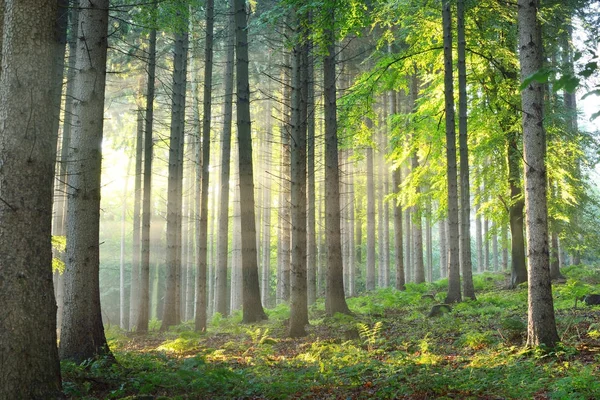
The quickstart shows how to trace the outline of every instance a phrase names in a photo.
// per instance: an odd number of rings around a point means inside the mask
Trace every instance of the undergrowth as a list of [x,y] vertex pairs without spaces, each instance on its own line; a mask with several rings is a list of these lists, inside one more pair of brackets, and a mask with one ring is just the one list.
[[587,267],[569,267],[562,270],[568,282],[553,286],[557,325],[562,342],[554,349],[525,349],[527,318],[527,289],[504,290],[505,278],[503,274],[482,274],[474,277],[477,299],[452,305],[452,311],[434,318],[427,317],[432,306],[443,302],[448,281],[417,285],[408,283],[406,291],[383,289],[347,300],[353,315],[326,316],[322,301],[310,307],[310,324],[306,338],[290,339],[286,337],[286,321],[289,317],[289,308],[284,304],[267,311],[270,320],[254,325],[241,325],[241,313],[237,312],[228,318],[218,315],[213,316],[206,333],[193,333],[191,324],[183,324],[165,332],[152,331],[146,336],[125,333],[114,328],[106,331],[117,362],[112,364],[108,359],[89,360],[79,365],[62,362],[63,386],[68,399],[330,399],[459,398],[463,399],[504,398],[591,399],[600,398],[600,381],[596,378],[600,372],[600,308],[579,303],[575,308],[575,299],[589,293],[600,293],[600,270]]

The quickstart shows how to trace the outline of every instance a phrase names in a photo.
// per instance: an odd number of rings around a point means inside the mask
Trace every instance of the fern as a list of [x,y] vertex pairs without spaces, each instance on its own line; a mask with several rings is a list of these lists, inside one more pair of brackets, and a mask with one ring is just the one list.
[[362,323],[358,323],[357,325],[359,336],[362,340],[364,344],[369,352],[373,351],[379,335],[383,325],[381,321],[377,321],[371,329],[367,324]]

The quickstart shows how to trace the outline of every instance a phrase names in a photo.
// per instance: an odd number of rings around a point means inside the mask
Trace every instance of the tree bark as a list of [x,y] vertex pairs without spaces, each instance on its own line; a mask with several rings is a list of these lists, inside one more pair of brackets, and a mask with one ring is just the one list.
[[65,303],[60,341],[60,358],[78,362],[98,356],[112,357],[106,341],[102,319],[100,304],[99,275],[99,238],[102,142],[108,33],[108,0],[81,0],[78,9],[79,14],[78,41],[75,66],[73,111],[74,119],[69,160],[69,183],[67,225],[67,258],[65,276]]
[[[546,140],[543,122],[544,94],[542,85],[534,80],[521,93],[523,117],[523,139],[525,170],[525,194],[528,253],[529,264],[528,275],[528,331],[527,346],[544,345],[552,349],[559,340],[556,328],[549,269],[547,194],[546,153]],[[518,0],[519,55],[522,81],[543,67],[542,52],[541,27],[537,18],[538,0]]]
[[229,233],[229,192],[231,145],[231,138],[233,103],[234,58],[235,52],[235,22],[233,14],[233,5],[230,0],[229,8],[231,13],[229,18],[227,34],[227,51],[224,82],[225,90],[223,108],[223,128],[221,136],[221,160],[220,193],[217,249],[217,263],[215,277],[215,311],[224,316],[228,315],[227,302],[228,295],[227,286],[227,268]]
[[[403,238],[402,209],[400,201],[396,201],[394,208],[394,239],[395,237],[394,246],[395,261],[396,277],[396,289],[401,290],[405,290],[405,281],[403,245]],[[401,167],[397,167],[393,174],[393,183],[394,191],[398,190],[402,180],[401,173]]]
[[[148,72],[146,94],[145,127],[144,132],[144,150],[143,183],[142,218],[141,243],[141,258],[139,278],[139,308],[137,318],[137,331],[143,333],[148,331],[148,327],[150,315],[150,250],[151,202],[152,165],[153,153],[153,125],[155,82],[156,56],[156,39],[157,33],[154,27],[150,32],[149,40],[148,61]],[[156,0],[153,3],[154,10],[157,6]]]
[[337,124],[337,113],[335,55],[335,34],[333,28],[335,17],[335,10],[332,6],[323,11],[330,26],[325,30],[326,52],[323,63],[324,87],[325,155],[325,231],[327,245],[327,285],[325,307],[327,315],[332,316],[337,312],[349,315],[350,311],[346,303],[344,292],[343,271],[341,247],[339,172]]
[[2,201],[0,201],[0,305],[0,399],[62,399],[60,369],[56,344],[56,307],[52,284],[52,260],[51,239],[53,184],[56,157],[57,137],[53,129],[55,113],[53,99],[54,72],[57,47],[54,31],[57,12],[57,1],[6,0],[2,34],[3,48],[2,73],[0,79],[0,117],[2,124],[0,143]]
[[510,287],[515,288],[520,284],[527,281],[527,270],[525,262],[525,249],[524,226],[523,216],[524,204],[520,183],[520,165],[521,155],[518,148],[517,133],[513,132],[507,132],[507,152],[508,176],[511,195],[511,201],[509,207],[509,219],[511,234],[511,282]]
[[460,253],[460,261],[463,283],[463,296],[474,300],[476,299],[472,275],[471,242],[470,223],[470,194],[469,171],[468,141],[467,124],[467,93],[465,49],[466,48],[465,29],[465,0],[458,0],[457,15],[458,69],[459,103],[459,143],[460,165],[460,213],[459,217]]
[[459,221],[457,175],[456,144],[453,79],[452,48],[452,26],[450,4],[449,0],[442,0],[442,8],[444,41],[444,82],[446,138],[447,179],[448,191],[447,197],[448,211],[448,272],[449,284],[446,303],[461,302],[461,293],[459,251]]
[[[376,245],[375,228],[376,224],[375,209],[375,198],[374,175],[374,152],[373,148],[369,146],[366,151],[367,197],[367,255],[366,278],[366,290],[369,291],[376,289]],[[372,124],[369,120],[367,124],[369,129],[372,129]]]
[[[174,60],[172,95],[172,109],[169,148],[168,184],[167,205],[167,248],[166,265],[167,269],[165,297],[161,330],[165,330],[181,322],[179,310],[180,299],[179,294],[179,282],[181,267],[182,178],[184,138],[184,130],[186,89],[188,32],[176,32],[175,37]],[[188,13],[185,9],[180,16],[182,26],[187,28]]]
[[249,323],[267,319],[261,303],[258,275],[256,239],[254,190],[251,129],[250,102],[249,71],[247,19],[246,4],[245,0],[234,0],[234,9],[236,25],[236,51],[237,59],[236,66],[237,88],[237,120],[239,152],[240,195],[242,240],[242,247],[243,305],[243,323]]

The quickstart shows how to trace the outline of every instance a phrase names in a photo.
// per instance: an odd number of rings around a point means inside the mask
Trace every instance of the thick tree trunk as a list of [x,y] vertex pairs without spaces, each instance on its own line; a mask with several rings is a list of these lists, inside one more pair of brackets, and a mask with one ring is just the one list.
[[[157,33],[155,28],[150,31],[148,57],[148,71],[146,95],[144,146],[143,185],[142,216],[141,245],[141,259],[139,277],[139,289],[138,293],[139,301],[139,305],[136,328],[138,332],[147,332],[150,315],[150,249],[151,203],[152,164],[153,152],[153,130],[156,56],[156,41]],[[157,2],[153,1],[153,8],[157,7]]]
[[56,344],[56,305],[53,293],[51,268],[52,262],[51,238],[53,183],[56,158],[57,136],[53,129],[55,114],[53,96],[55,57],[57,49],[54,31],[57,12],[56,2],[45,2],[18,0],[7,0],[2,36],[3,46],[2,74],[0,80],[0,117],[2,124],[0,143],[2,201],[0,207],[0,269],[1,273],[0,308],[0,399],[62,399],[60,369]]
[[82,0],[79,4],[79,25],[74,84],[74,97],[73,110],[74,120],[69,161],[69,179],[67,235],[67,259],[65,275],[65,304],[60,341],[60,358],[77,362],[103,355],[111,355],[105,336],[100,306],[99,271],[99,237],[101,176],[101,147],[103,130],[108,24],[108,0]]
[[325,31],[326,53],[323,63],[324,84],[325,148],[325,231],[327,243],[327,285],[325,307],[327,315],[333,316],[337,312],[350,314],[344,295],[343,272],[341,249],[339,174],[337,126],[337,113],[335,55],[335,36],[333,28],[335,17],[335,11],[333,7],[323,10],[326,20],[332,25]]
[[267,318],[261,303],[258,279],[258,273],[256,240],[254,188],[252,150],[250,104],[250,94],[248,65],[249,61],[248,52],[247,14],[245,0],[234,0],[234,9],[236,25],[236,51],[237,59],[236,66],[237,88],[237,128],[239,148],[239,164],[241,212],[242,247],[243,305],[243,323],[249,323],[259,321]]
[[[546,154],[546,140],[543,122],[543,112],[544,102],[543,87],[540,83],[533,81],[522,92],[523,130],[523,147],[525,166],[525,193],[528,253],[529,264],[528,275],[528,331],[527,346],[543,345],[553,348],[559,340],[556,328],[549,269],[547,193]],[[521,79],[525,79],[542,68],[542,52],[541,29],[537,16],[538,0],[518,0],[519,47],[520,51]]]
[[453,79],[452,48],[452,26],[450,4],[448,0],[442,0],[442,5],[444,40],[444,81],[446,137],[447,178],[448,192],[447,198],[448,210],[448,270],[449,284],[446,303],[451,303],[461,301],[461,292],[459,251],[459,221],[457,175],[456,144]]

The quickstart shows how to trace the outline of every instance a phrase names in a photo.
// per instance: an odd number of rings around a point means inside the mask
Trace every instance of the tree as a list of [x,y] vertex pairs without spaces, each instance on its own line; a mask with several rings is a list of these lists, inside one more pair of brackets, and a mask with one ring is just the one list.
[[459,119],[459,143],[460,165],[460,213],[459,217],[460,251],[460,261],[463,283],[463,294],[465,298],[475,299],[475,294],[472,276],[471,244],[470,223],[470,195],[469,172],[469,162],[467,132],[467,88],[466,69],[465,50],[466,46],[465,33],[465,0],[458,0],[457,5],[457,31],[458,53]]
[[324,108],[325,122],[325,232],[327,244],[327,284],[325,304],[326,313],[331,316],[338,312],[348,314],[350,313],[344,294],[343,271],[341,243],[339,176],[337,123],[336,77],[335,64],[336,59],[334,23],[335,19],[335,8],[330,3],[323,11],[326,26],[324,36],[326,45],[323,63]]
[[180,26],[176,27],[173,69],[172,102],[169,148],[169,158],[167,212],[167,253],[166,257],[167,271],[166,289],[161,330],[166,330],[169,326],[176,325],[180,322],[178,285],[181,268],[181,235],[182,201],[182,180],[183,162],[186,85],[188,38],[187,25],[189,14],[186,6],[182,6],[178,13]]
[[[151,216],[151,193],[152,175],[153,141],[154,100],[155,90],[156,50],[157,33],[156,28],[152,28],[149,37],[148,64],[144,138],[143,190],[142,213],[141,244],[141,260],[139,276],[139,287],[138,291],[139,303],[139,308],[137,318],[137,331],[142,332],[147,332],[149,323],[150,281],[150,238]],[[156,12],[158,1],[154,0],[152,4],[153,12]]]
[[523,117],[523,140],[525,171],[525,200],[529,267],[528,272],[528,346],[546,345],[552,349],[559,340],[556,327],[549,271],[548,221],[547,204],[546,143],[543,121],[544,95],[543,85],[535,81],[527,82],[528,78],[543,67],[542,56],[541,27],[538,17],[539,0],[518,0],[518,18],[521,77],[524,88],[521,93]]
[[292,234],[292,248],[290,286],[290,318],[289,333],[290,337],[299,337],[307,335],[304,326],[308,323],[307,272],[307,200],[306,196],[307,176],[307,122],[308,60],[308,44],[307,39],[308,33],[305,28],[306,15],[294,10],[297,29],[296,43],[293,49],[292,80],[292,97],[291,101],[292,121],[291,152],[291,184]]
[[223,107],[223,128],[221,136],[221,163],[219,217],[218,216],[217,262],[215,276],[215,311],[224,315],[228,315],[227,304],[227,269],[229,233],[229,193],[231,142],[233,99],[234,62],[235,46],[235,23],[231,0],[230,3],[230,14],[227,26],[227,51],[224,82],[225,88]]
[[65,282],[64,294],[65,302],[60,341],[60,357],[78,362],[98,356],[112,356],[106,342],[100,306],[99,271],[99,236],[102,150],[101,146],[103,131],[107,49],[108,41],[108,0],[81,0],[78,7],[79,19],[74,85],[73,113],[74,117],[69,162],[69,185],[67,211],[67,236]]
[[206,285],[208,249],[208,202],[209,180],[210,148],[210,141],[212,94],[213,39],[214,15],[214,0],[207,0],[205,5],[206,15],[205,63],[204,76],[203,118],[202,139],[202,153],[201,196],[200,203],[201,203],[197,244],[197,273],[195,327],[195,331],[203,331],[206,329],[207,317],[207,295]]
[[0,78],[0,116],[3,126],[0,136],[0,156],[2,163],[0,178],[2,185],[0,207],[0,269],[1,273],[0,312],[0,399],[55,399],[62,398],[60,369],[56,344],[56,308],[52,284],[52,261],[51,238],[53,186],[57,142],[53,127],[54,111],[53,107],[54,59],[57,48],[54,33],[57,10],[57,1],[8,0],[2,3],[4,13],[2,37],[2,74]]
[[239,148],[239,160],[241,223],[242,241],[241,246],[243,285],[243,323],[249,323],[259,321],[267,318],[262,306],[259,288],[256,231],[252,150],[250,104],[248,41],[246,4],[245,0],[234,0],[234,11],[236,26],[236,49],[237,60],[236,64],[237,110],[237,128]]
[[452,39],[452,26],[450,6],[449,0],[442,0],[443,31],[444,35],[443,41],[444,45],[444,88],[445,106],[446,138],[447,182],[448,223],[447,227],[448,265],[448,272],[449,284],[447,296],[445,302],[449,303],[461,301],[460,282],[458,202],[456,149],[455,119],[453,90]]

